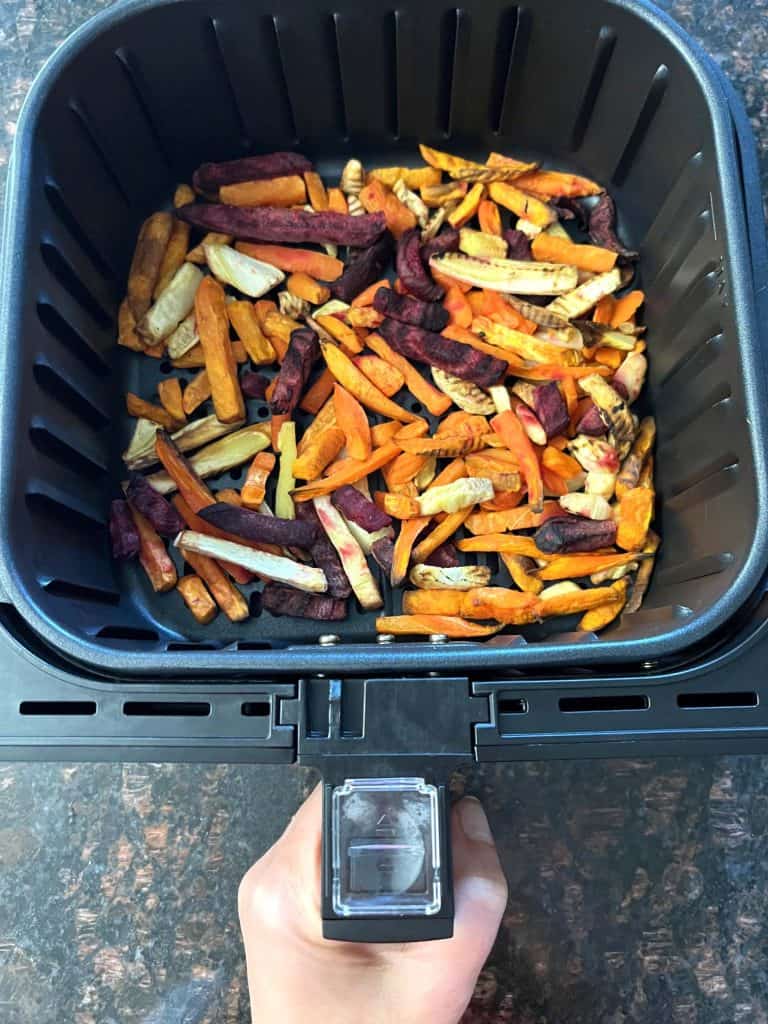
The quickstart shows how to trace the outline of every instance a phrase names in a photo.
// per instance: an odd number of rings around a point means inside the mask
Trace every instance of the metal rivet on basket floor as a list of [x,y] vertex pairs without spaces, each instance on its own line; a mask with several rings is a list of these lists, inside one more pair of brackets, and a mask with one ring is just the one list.
[[395,636],[391,634],[379,634],[376,638],[376,643],[380,645],[389,645],[395,643]]
[[321,646],[333,646],[340,643],[340,637],[335,634],[323,634],[318,637],[318,644]]
[[448,636],[444,634],[430,634],[429,637],[429,642],[433,644],[444,644],[448,642]]

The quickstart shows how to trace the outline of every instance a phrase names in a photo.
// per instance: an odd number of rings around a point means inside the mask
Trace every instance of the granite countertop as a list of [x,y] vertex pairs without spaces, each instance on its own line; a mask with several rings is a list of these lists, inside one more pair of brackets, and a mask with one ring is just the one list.
[[[503,928],[467,1019],[474,1024],[764,1024],[768,1019],[768,927],[768,757],[710,757],[693,760],[537,762],[476,768],[454,785],[483,798],[499,841],[511,893]],[[286,767],[160,765],[12,764],[0,767],[0,1024],[240,1024],[249,1020],[245,974],[235,908],[237,883],[247,867],[275,838],[314,780],[308,773]],[[745,98],[760,146],[764,194],[768,196],[768,0],[717,5],[713,0],[667,0],[662,4],[721,64]],[[0,191],[20,105],[36,71],[51,51],[78,25],[107,4],[106,0],[5,0],[0,7],[0,87],[3,93],[3,119],[0,123]]]

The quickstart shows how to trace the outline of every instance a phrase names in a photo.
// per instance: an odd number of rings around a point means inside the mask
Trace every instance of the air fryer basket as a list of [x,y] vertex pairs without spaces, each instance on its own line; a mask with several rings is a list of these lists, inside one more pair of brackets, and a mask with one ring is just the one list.
[[[401,4],[283,0],[278,8],[225,0],[148,3],[142,0],[113,8],[96,18],[59,50],[32,90],[19,124],[7,203],[2,296],[2,421],[0,439],[0,584],[35,631],[64,655],[102,673],[209,675],[333,670],[377,671],[523,668],[651,660],[676,653],[709,636],[746,603],[766,569],[765,385],[737,160],[726,98],[708,63],[663,15],[639,2],[533,0],[524,7],[474,0],[457,9],[429,0]],[[177,595],[154,595],[139,568],[115,566],[109,555],[104,515],[123,475],[119,455],[131,431],[121,400],[126,389],[150,396],[165,367],[116,350],[114,319],[138,225],[200,162],[278,148],[297,148],[315,160],[321,172],[334,177],[351,154],[370,164],[413,162],[419,140],[479,157],[492,148],[587,174],[606,183],[618,201],[623,238],[641,253],[650,353],[649,403],[658,421],[657,473],[662,551],[644,607],[597,638],[576,632],[498,638],[483,644],[374,644],[373,617],[354,612],[347,623],[333,624],[342,642],[333,648],[316,647],[320,625],[265,614],[242,625],[195,626]],[[250,418],[267,415],[255,402]]]

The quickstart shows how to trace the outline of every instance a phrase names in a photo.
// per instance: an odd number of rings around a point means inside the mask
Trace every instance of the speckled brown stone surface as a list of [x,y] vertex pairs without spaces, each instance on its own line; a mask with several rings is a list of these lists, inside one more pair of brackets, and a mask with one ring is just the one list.
[[[478,1024],[764,1024],[768,1019],[768,758],[726,757],[693,760],[548,762],[478,768],[454,784],[483,798],[499,841],[512,892],[503,929],[466,1021]],[[15,765],[0,766],[0,1024],[240,1024],[249,1020],[244,969],[235,909],[237,883],[250,862],[274,840],[313,779],[293,768],[168,765]],[[765,194],[768,190],[768,0],[719,5],[712,0],[666,0],[663,4],[724,66],[745,99],[760,145]],[[108,3],[101,0],[5,0],[0,5],[0,195],[20,105],[37,69],[68,33]]]

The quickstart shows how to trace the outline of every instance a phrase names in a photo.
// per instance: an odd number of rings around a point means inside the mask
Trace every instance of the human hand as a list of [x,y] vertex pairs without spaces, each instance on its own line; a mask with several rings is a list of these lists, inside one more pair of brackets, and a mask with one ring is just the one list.
[[475,982],[494,942],[506,903],[507,887],[484,811],[476,799],[465,797],[452,809],[451,826],[455,906],[454,937],[448,940],[407,944],[363,944],[329,941],[322,938],[320,902],[321,789],[319,785],[299,810],[279,840],[244,876],[239,893],[239,912],[246,954],[253,1024],[303,1024],[313,1020],[326,1024],[457,1024],[472,995]]

